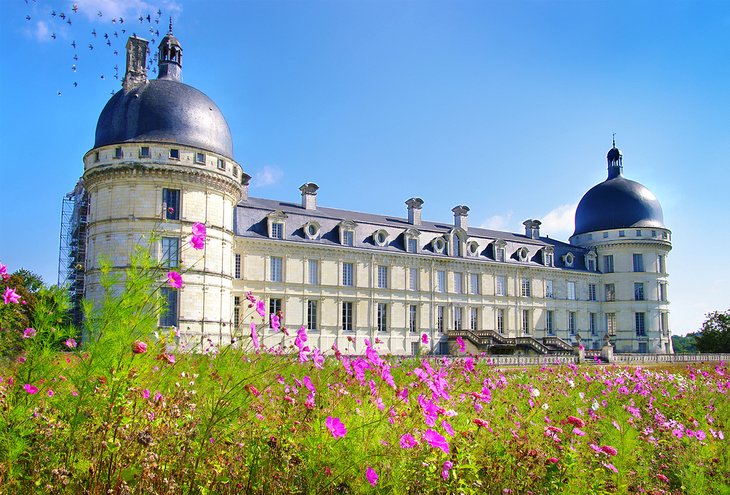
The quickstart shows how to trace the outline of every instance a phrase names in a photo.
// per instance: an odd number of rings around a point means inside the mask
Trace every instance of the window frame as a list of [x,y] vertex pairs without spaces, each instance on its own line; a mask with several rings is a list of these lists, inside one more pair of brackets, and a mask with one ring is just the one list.
[[384,333],[388,332],[388,303],[378,302],[376,309],[376,315],[377,331],[380,333]]
[[645,271],[644,266],[643,253],[633,253],[632,260],[633,272],[640,273]]
[[307,311],[307,318],[306,323],[308,331],[317,332],[319,331],[319,301],[315,299],[307,299],[306,307]]
[[[162,199],[161,203],[163,208],[163,218],[166,220],[180,220],[180,214],[182,195],[180,189],[166,188],[162,188]],[[168,200],[172,200],[173,205],[170,205]]]
[[642,282],[634,282],[634,301],[645,301],[646,299],[645,284]]
[[418,306],[415,304],[410,304],[408,311],[409,332],[414,333],[418,332]]
[[276,283],[283,283],[284,279],[284,261],[283,263],[284,258],[279,256],[270,256],[269,259],[270,264],[269,275],[269,281]]
[[614,258],[613,254],[609,254],[611,255],[604,255],[603,258],[603,263],[604,267],[603,273],[614,273],[615,267],[614,262]]
[[160,238],[160,265],[164,268],[178,268],[180,265],[180,237],[169,237],[165,236]]
[[389,271],[387,265],[377,265],[377,289],[389,289]]
[[341,285],[345,287],[355,287],[355,264],[352,262],[342,262],[342,272]]
[[309,259],[307,264],[308,268],[308,274],[307,279],[309,285],[319,285],[320,260],[316,259]]
[[354,305],[353,301],[342,301],[341,310],[341,327],[342,331],[349,332],[353,332],[354,312]]
[[507,279],[506,275],[495,275],[495,296],[508,296]]
[[160,313],[159,322],[159,327],[177,327],[179,320],[179,302],[178,291],[171,287],[162,286],[164,287],[160,287],[161,295],[165,303],[164,311]]

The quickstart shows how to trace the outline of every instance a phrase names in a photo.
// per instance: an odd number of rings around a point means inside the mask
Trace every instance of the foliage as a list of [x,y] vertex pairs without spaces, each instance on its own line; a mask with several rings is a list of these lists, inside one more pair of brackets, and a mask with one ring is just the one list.
[[701,352],[723,353],[730,352],[730,309],[723,312],[718,311],[712,312],[706,315],[706,319],[700,331],[695,337],[697,349]]
[[695,333],[691,333],[685,336],[672,335],[672,342],[673,348],[675,353],[680,354],[692,354],[698,352],[695,339],[696,335]]

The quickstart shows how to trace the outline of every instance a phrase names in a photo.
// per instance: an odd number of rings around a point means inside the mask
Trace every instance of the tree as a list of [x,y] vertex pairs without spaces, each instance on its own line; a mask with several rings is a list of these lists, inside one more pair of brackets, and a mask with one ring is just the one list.
[[708,313],[700,331],[695,337],[697,348],[700,352],[712,352],[717,353],[726,352],[730,352],[730,309],[723,312],[716,311]]
[[696,333],[691,333],[685,336],[672,335],[672,343],[675,354],[691,354],[699,352],[696,346]]

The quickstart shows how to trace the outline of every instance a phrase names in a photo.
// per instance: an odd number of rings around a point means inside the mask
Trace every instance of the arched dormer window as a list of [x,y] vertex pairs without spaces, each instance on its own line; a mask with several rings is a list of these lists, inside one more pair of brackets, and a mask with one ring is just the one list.
[[462,257],[464,252],[464,245],[467,238],[466,232],[461,228],[453,228],[449,233],[450,242],[449,243],[449,251],[450,256],[457,257]]
[[467,256],[471,257],[475,257],[478,256],[479,252],[479,245],[477,241],[473,240],[466,242],[466,252]]
[[574,263],[575,259],[573,253],[569,252],[568,253],[562,256],[563,263],[568,267],[572,267]]
[[544,265],[548,267],[554,266],[554,248],[551,246],[547,246],[542,249],[542,260]]
[[492,243],[493,253],[494,260],[498,262],[506,262],[506,241],[499,239],[501,240],[496,240]]
[[268,223],[268,237],[276,239],[283,239],[285,234],[285,223],[287,216],[283,211],[277,210],[267,215]]
[[341,245],[348,246],[354,246],[354,240],[355,230],[357,225],[354,221],[350,220],[343,220],[338,224],[340,237],[340,241]]
[[306,237],[311,240],[315,240],[319,238],[321,227],[319,223],[315,221],[309,221],[303,225],[303,230]]
[[375,244],[381,247],[385,247],[388,242],[389,235],[387,231],[383,229],[377,229],[372,235],[373,240]]
[[419,241],[420,235],[420,231],[414,228],[409,228],[403,233],[404,239],[404,245],[406,252],[411,253],[418,253],[420,248]]

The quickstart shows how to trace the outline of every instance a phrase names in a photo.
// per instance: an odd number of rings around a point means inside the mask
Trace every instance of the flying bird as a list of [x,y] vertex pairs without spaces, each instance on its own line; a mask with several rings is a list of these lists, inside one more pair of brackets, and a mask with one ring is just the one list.
[[26,15],[26,20],[31,20],[31,16],[30,15]]
[[109,35],[106,33],[104,33],[104,38],[107,39],[109,38]]
[[75,40],[73,40],[71,45],[75,50],[76,46]]
[[115,38],[118,38],[118,32],[115,31],[114,34]]
[[120,24],[123,24],[124,22],[123,18],[121,16],[119,19]]
[[158,9],[157,12],[157,16],[161,16],[161,9]]
[[77,87],[79,85],[77,84],[79,83],[75,82],[73,83],[74,87]]
[[149,24],[150,21],[151,23],[151,16],[148,14],[146,18]]
[[56,10],[52,10],[51,15],[53,17],[55,17],[57,15],[55,11]]
[[76,61],[78,61],[78,57],[75,53],[73,59]]
[[95,28],[94,28],[91,33],[95,38],[97,36],[97,32],[96,32]]
[[112,53],[116,56],[118,55],[118,51],[116,50]]
[[144,19],[141,15],[138,19],[140,22],[141,23]]
[[75,64],[71,66],[73,67],[72,68],[73,72],[76,72],[77,68]]
[[51,36],[53,40],[54,38],[54,40],[56,39],[56,35],[54,32]]
[[59,91],[57,91],[57,96],[61,96],[61,92]]
[[65,17],[65,12],[64,14],[63,12],[59,14],[59,18],[63,20],[64,20],[66,16]]
[[77,13],[78,9],[78,4],[73,4],[72,9],[73,12],[76,13]]
[[89,45],[88,45],[90,50],[93,50],[94,49],[93,44],[89,43]]
[[101,73],[100,77],[103,81],[105,78],[106,77],[102,74]]
[[103,15],[101,11],[99,10],[97,14],[98,17],[102,17],[102,15]]
[[69,17],[66,22],[68,25],[72,25],[72,22],[70,17]]
[[111,41],[109,40],[107,40],[106,44],[108,45],[106,46],[111,46]]

